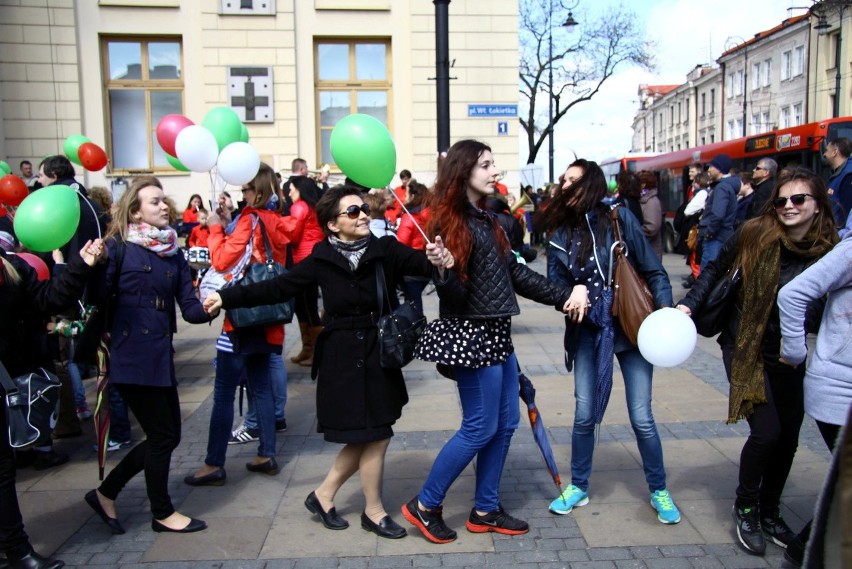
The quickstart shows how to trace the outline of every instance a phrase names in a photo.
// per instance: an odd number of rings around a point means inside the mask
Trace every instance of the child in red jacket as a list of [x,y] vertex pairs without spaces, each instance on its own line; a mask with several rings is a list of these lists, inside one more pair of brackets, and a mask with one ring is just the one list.
[[187,240],[187,247],[208,247],[208,239],[210,234],[210,230],[207,223],[208,215],[206,211],[202,210],[197,213],[198,225],[193,228],[191,233]]

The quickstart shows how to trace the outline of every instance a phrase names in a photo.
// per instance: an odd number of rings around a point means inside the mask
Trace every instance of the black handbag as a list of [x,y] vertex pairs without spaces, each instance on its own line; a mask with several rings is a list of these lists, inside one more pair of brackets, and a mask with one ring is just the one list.
[[692,316],[698,333],[706,337],[713,337],[720,333],[727,323],[731,311],[735,304],[736,296],[742,276],[741,269],[736,267],[715,283],[704,302]]
[[[249,307],[236,308],[227,310],[227,315],[232,325],[237,329],[275,324],[285,324],[291,322],[294,314],[294,299],[289,299],[288,301],[272,304]],[[263,240],[265,251],[265,262],[249,264],[246,269],[244,276],[235,282],[233,280],[231,286],[245,286],[256,283],[270,280],[287,273],[286,268],[281,264],[273,260],[271,245],[262,220],[258,217],[258,224]]]
[[[413,360],[415,346],[426,327],[427,321],[426,316],[419,312],[412,301],[403,303],[389,314],[381,316],[377,322],[379,342],[380,365],[384,368],[401,369]],[[379,313],[383,313],[385,305],[390,307],[383,269],[381,260],[376,262],[377,293],[379,304]]]
[[33,446],[49,443],[51,433],[57,422],[58,416],[61,383],[57,376],[41,368],[31,373],[11,378],[4,366],[0,362],[0,384],[4,388],[9,444],[14,449],[23,449]]

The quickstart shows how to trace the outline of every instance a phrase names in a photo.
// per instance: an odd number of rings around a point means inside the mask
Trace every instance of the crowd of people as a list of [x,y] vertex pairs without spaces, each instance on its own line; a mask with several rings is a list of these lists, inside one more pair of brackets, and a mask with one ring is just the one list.
[[[852,393],[847,345],[850,280],[848,202],[852,183],[851,142],[841,138],[828,143],[825,157],[834,172],[827,184],[810,170],[760,158],[750,172],[737,171],[731,158],[721,154],[688,168],[690,183],[674,222],[689,271],[686,297],[676,302],[662,262],[666,221],[654,172],[620,172],[613,191],[597,163],[576,159],[543,197],[525,187],[522,205],[497,187],[501,174],[486,143],[462,139],[449,149],[430,188],[403,169],[398,188],[371,190],[351,180],[329,188],[326,170],[312,178],[303,159],[294,160],[287,180],[263,162],[237,204],[226,191],[207,209],[200,195],[193,195],[181,214],[156,177],[138,176],[114,205],[76,183],[70,161],[52,156],[40,164],[38,176],[20,165],[31,191],[56,183],[70,185],[78,192],[82,218],[69,244],[46,256],[53,278],[37,282],[34,270],[10,253],[17,246],[12,225],[0,219],[0,318],[0,359],[13,376],[37,365],[56,370],[64,380],[58,436],[75,436],[90,415],[81,378],[87,362],[75,357],[71,331],[80,316],[68,311],[78,301],[109,308],[111,437],[105,450],[132,447],[84,499],[113,534],[125,533],[115,504],[126,483],[143,472],[154,532],[190,533],[206,529],[204,521],[176,511],[169,496],[170,460],[182,437],[173,344],[178,312],[189,323],[208,323],[226,310],[216,345],[214,392],[204,464],[183,479],[190,486],[225,485],[227,445],[258,442],[257,456],[245,464],[248,472],[276,476],[276,433],[286,430],[287,382],[283,323],[236,328],[227,311],[294,300],[302,347],[290,362],[310,368],[316,383],[317,427],[327,442],[342,445],[321,483],[304,499],[305,508],[330,530],[344,530],[350,524],[335,511],[335,495],[358,472],[363,496],[362,528],[386,539],[400,539],[408,534],[385,507],[382,494],[387,449],[408,398],[402,369],[381,365],[379,318],[405,301],[423,313],[422,293],[431,281],[437,293],[439,317],[428,324],[413,353],[457,384],[462,423],[438,453],[417,494],[401,507],[401,515],[431,543],[449,543],[458,537],[442,516],[449,487],[475,458],[477,466],[473,503],[465,526],[469,532],[517,535],[529,532],[529,524],[504,509],[499,488],[511,440],[519,422],[519,365],[513,349],[511,319],[519,313],[518,294],[565,314],[564,361],[574,383],[574,419],[571,442],[571,483],[547,507],[552,514],[566,515],[590,502],[596,431],[605,413],[596,400],[597,381],[616,358],[623,376],[628,410],[648,486],[648,499],[660,524],[677,524],[683,519],[667,484],[662,445],[651,407],[654,369],[609,313],[605,290],[610,286],[615,241],[626,247],[629,262],[648,285],[656,308],[676,307],[688,315],[700,315],[718,281],[740,274],[732,311],[717,339],[730,386],[728,422],[747,420],[750,433],[742,449],[732,513],[737,541],[751,554],[764,554],[767,540],[785,548],[789,559],[800,563],[807,547],[817,556],[825,541],[825,519],[819,515],[797,534],[784,521],[780,506],[805,414],[813,416],[829,450],[835,450],[849,416]],[[0,437],[0,546],[11,568],[61,567],[63,562],[35,553],[25,532],[14,488],[15,468],[27,462]],[[199,277],[181,251],[181,237],[188,247],[208,250],[210,271],[235,276],[252,264],[274,262],[288,267],[285,275],[249,286],[232,286],[198,296]],[[51,468],[69,459],[46,445],[31,452],[35,468]],[[250,407],[241,425],[234,427],[234,402],[244,384]],[[546,276],[526,266],[539,246],[546,257]],[[132,443],[128,410],[134,415],[145,437]],[[806,366],[808,332],[818,334],[813,362]],[[9,334],[13,323],[26,322],[27,334]]]

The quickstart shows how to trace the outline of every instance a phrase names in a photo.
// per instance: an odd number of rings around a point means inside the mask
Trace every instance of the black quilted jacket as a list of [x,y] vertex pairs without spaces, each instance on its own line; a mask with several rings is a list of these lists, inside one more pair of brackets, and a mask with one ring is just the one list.
[[517,262],[515,255],[510,253],[501,258],[493,232],[493,226],[496,222],[490,214],[471,207],[468,224],[473,238],[473,250],[469,258],[467,268],[468,282],[463,284],[453,271],[447,271],[443,281],[436,283],[440,301],[439,309],[441,317],[455,317],[469,319],[489,319],[514,316],[520,313],[515,293],[540,303],[551,305],[560,311],[570,295],[570,289],[556,285],[540,274]]

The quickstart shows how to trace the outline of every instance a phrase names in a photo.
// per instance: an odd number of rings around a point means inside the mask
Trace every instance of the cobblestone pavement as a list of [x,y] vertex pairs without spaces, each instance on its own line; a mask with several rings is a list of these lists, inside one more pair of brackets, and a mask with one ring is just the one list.
[[[52,552],[72,567],[189,569],[214,567],[257,569],[300,568],[498,567],[603,569],[652,568],[721,568],[786,567],[779,548],[769,544],[765,558],[748,555],[734,543],[730,511],[735,489],[738,458],[748,425],[725,425],[727,384],[716,342],[701,338],[692,358],[679,368],[655,370],[654,409],[664,447],[669,488],[683,513],[683,521],[675,526],[660,525],[648,503],[648,491],[624,402],[624,391],[618,367],[609,408],[600,432],[590,490],[591,503],[567,516],[553,516],[546,508],[558,492],[544,466],[524,418],[514,438],[502,482],[501,498],[507,510],[530,522],[530,534],[515,537],[469,533],[462,528],[472,502],[474,466],[466,468],[445,501],[445,519],[460,532],[457,542],[433,546],[409,526],[408,538],[385,541],[357,527],[363,505],[357,475],[336,496],[337,510],[353,524],[347,531],[330,532],[305,510],[302,501],[321,481],[339,448],[315,432],[314,385],[304,369],[287,361],[289,392],[287,419],[289,430],[278,437],[280,474],[272,477],[245,472],[243,464],[257,452],[254,444],[228,447],[227,485],[215,488],[190,488],[181,481],[203,462],[212,397],[214,342],[219,322],[211,326],[181,325],[176,344],[184,427],[182,443],[173,456],[170,490],[177,509],[208,521],[209,530],[191,535],[153,534],[142,477],[136,477],[116,502],[126,535],[112,536],[82,500],[83,494],[98,483],[91,422],[85,424],[85,436],[57,442],[57,448],[71,454],[70,463],[49,471],[20,470],[18,488],[28,532],[39,551]],[[389,449],[384,498],[387,511],[402,523],[399,506],[416,494],[438,450],[459,425],[460,411],[454,384],[438,375],[432,366],[415,361],[405,371],[411,399]],[[537,400],[565,481],[570,482],[570,445],[573,416],[573,380],[561,364],[562,318],[556,311],[522,300],[522,314],[513,322],[513,337],[522,367],[537,387]],[[812,420],[805,419],[798,456],[785,492],[782,511],[795,530],[808,519],[829,458]],[[678,283],[687,270],[679,257],[666,256],[677,299],[684,294]],[[285,356],[298,348],[298,326],[288,324]],[[437,316],[436,297],[424,297],[428,316]],[[115,464],[125,450],[109,454],[109,464]],[[86,381],[89,396],[93,396],[93,381]],[[532,267],[544,271],[541,258]]]

